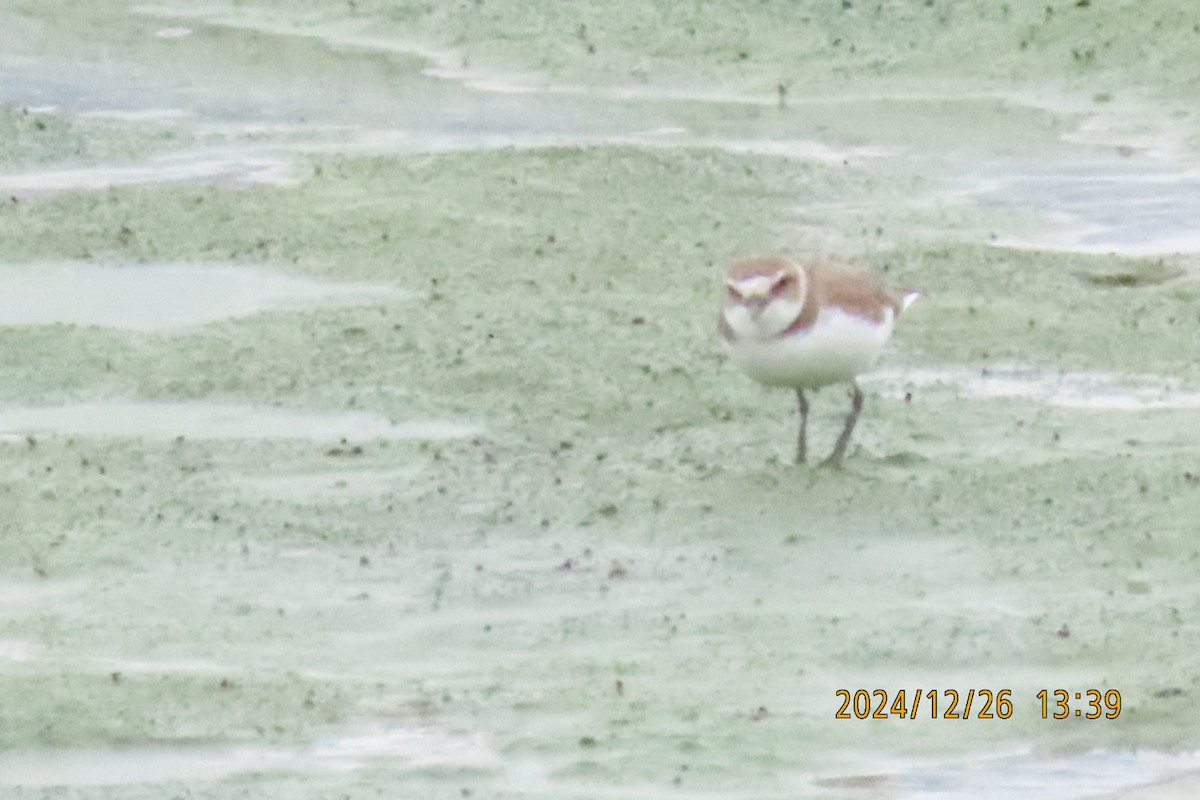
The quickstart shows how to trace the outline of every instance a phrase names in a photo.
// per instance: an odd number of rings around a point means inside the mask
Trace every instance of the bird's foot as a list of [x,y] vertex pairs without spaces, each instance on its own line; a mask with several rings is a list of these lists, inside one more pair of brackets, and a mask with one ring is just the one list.
[[843,454],[835,452],[827,458],[819,463],[818,467],[822,468],[836,470],[841,470],[843,467]]

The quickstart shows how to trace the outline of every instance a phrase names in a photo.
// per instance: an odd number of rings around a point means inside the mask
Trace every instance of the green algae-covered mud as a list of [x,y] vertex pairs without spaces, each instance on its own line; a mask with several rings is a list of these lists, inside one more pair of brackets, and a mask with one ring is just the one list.
[[[1197,121],[1192,110],[1199,24],[1173,3],[1053,3],[1032,11],[980,3],[760,4],[734,19],[716,5],[565,6],[243,2],[226,7],[113,3],[12,3],[0,16],[0,478],[0,797],[147,797],[1029,797],[1188,797],[1200,781],[1200,742],[1190,701],[1200,689],[1200,363]],[[876,371],[862,380],[868,402],[843,472],[793,466],[793,399],[755,385],[727,364],[714,329],[721,268],[730,256],[775,249],[820,249],[862,257],[896,285],[923,289]],[[847,403],[838,388],[814,398],[813,446],[830,447]],[[858,689],[884,719],[835,718]]]

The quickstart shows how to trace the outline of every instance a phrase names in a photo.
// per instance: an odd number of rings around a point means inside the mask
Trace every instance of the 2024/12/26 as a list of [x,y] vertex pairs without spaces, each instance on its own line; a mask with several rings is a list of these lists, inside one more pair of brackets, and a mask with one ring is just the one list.
[[[910,695],[903,689],[892,694],[881,689],[871,691],[839,689],[834,694],[843,700],[834,718],[841,719],[887,719],[891,717],[912,718],[926,710],[930,719],[969,719],[974,709],[976,719],[1008,719],[1013,715],[1012,690],[971,689],[963,693],[953,689],[916,691]],[[1106,691],[1094,689],[1074,693],[1060,689],[1051,691],[1043,689],[1036,696],[1041,702],[1041,718],[1065,719],[1072,716],[1090,719],[1115,719],[1121,712],[1121,694],[1113,688]],[[1084,706],[1072,709],[1071,699]],[[944,700],[939,716],[939,693]]]

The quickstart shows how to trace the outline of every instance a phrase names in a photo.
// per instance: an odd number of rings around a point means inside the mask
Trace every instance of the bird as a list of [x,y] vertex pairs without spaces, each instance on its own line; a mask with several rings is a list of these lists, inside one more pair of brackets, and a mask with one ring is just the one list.
[[800,417],[796,462],[801,465],[807,461],[807,421],[810,405],[805,392],[838,383],[849,383],[851,408],[833,451],[821,465],[840,469],[863,403],[863,394],[857,383],[858,376],[869,370],[891,336],[897,319],[921,294],[915,290],[894,291],[886,288],[872,272],[854,262],[815,255],[799,256],[769,255],[733,260],[728,266],[724,297],[718,321],[718,331],[727,344],[731,361],[754,381],[767,386],[794,389]]

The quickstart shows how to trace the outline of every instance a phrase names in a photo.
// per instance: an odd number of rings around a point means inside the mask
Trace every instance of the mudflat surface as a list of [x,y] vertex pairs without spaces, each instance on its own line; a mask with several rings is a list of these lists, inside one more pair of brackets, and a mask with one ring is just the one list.
[[[1200,23],[1171,3],[1053,3],[1034,12],[984,3],[763,5],[731,19],[715,6],[470,4],[244,2],[225,7],[104,1],[55,10],[17,1],[0,10],[0,690],[0,795],[18,797],[635,797],[1190,797],[1200,769],[1191,699],[1198,687],[1200,522],[1198,203],[1200,136],[1194,109]],[[727,364],[714,328],[721,270],[728,257],[783,247],[859,256],[895,284],[924,290],[865,386],[868,402],[843,472],[792,466],[793,399],[755,385]],[[848,402],[836,387],[815,396],[812,447],[831,447]],[[840,690],[887,691],[886,720],[837,719]],[[1067,719],[1044,719],[1038,692],[1065,690]]]

